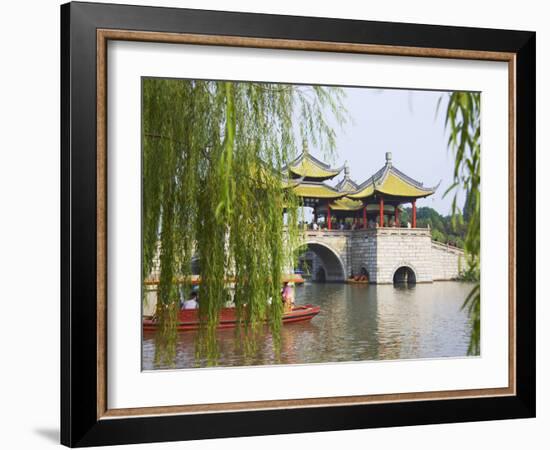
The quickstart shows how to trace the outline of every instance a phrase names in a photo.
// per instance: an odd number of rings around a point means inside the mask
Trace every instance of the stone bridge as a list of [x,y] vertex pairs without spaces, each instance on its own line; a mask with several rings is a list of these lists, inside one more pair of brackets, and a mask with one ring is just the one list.
[[416,228],[378,228],[363,230],[321,230],[317,231],[307,230],[305,236],[307,251],[300,259],[308,263],[313,280],[342,281],[352,275],[367,273],[370,283],[387,284],[401,281],[428,282],[457,279],[464,264],[464,255],[463,250],[432,241],[430,229]]

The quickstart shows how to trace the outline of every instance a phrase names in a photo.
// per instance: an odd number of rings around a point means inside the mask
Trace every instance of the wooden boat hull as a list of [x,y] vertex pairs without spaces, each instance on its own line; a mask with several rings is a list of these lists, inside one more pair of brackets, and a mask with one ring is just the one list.
[[369,284],[368,280],[361,280],[347,279],[346,282],[350,284]]
[[[287,324],[291,323],[309,321],[319,313],[321,307],[314,305],[308,304],[294,307],[292,311],[285,313],[282,320],[283,324]],[[177,331],[186,331],[197,330],[199,326],[198,310],[194,309],[192,310],[183,310],[179,312]],[[235,312],[235,308],[224,308],[221,313],[218,329],[236,328],[237,324]],[[151,317],[143,317],[143,328],[144,332],[156,331],[158,324]]]
[[304,283],[305,281],[301,274],[293,274],[289,275],[283,275],[281,278],[282,283],[287,282],[291,282],[295,284],[296,285],[300,285]]

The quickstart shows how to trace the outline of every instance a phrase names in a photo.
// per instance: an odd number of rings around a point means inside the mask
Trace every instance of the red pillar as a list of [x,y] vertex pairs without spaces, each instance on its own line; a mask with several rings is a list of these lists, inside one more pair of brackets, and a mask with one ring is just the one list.
[[367,219],[366,208],[366,204],[363,208],[363,228],[366,229],[367,227]]
[[398,227],[399,227],[399,211],[398,204],[395,208],[395,226]]
[[383,227],[384,225],[384,201],[382,197],[380,199],[380,227]]
[[331,204],[327,203],[327,216],[328,226],[328,230],[330,230],[332,229],[331,224],[331,214],[330,205]]
[[412,228],[416,228],[416,200],[413,200],[412,205]]

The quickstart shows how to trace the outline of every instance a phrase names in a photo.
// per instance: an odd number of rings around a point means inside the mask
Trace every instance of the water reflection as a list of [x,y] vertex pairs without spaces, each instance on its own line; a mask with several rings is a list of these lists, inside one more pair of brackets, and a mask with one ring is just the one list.
[[[219,366],[312,363],[368,360],[453,357],[466,355],[470,331],[466,312],[461,310],[461,305],[471,288],[471,284],[456,282],[438,282],[431,284],[404,285],[398,286],[387,285],[309,284],[296,288],[296,302],[300,304],[313,303],[321,306],[321,312],[310,322],[284,325],[281,334],[281,353],[279,361],[274,356],[271,336],[267,333],[261,338],[257,349],[252,356],[246,358],[233,330],[219,330],[218,335],[220,354]],[[205,367],[205,361],[195,361],[194,348],[195,332],[182,332],[178,336],[176,368]],[[145,335],[143,343],[143,366],[145,370],[160,368],[154,365],[154,339],[152,335]]]

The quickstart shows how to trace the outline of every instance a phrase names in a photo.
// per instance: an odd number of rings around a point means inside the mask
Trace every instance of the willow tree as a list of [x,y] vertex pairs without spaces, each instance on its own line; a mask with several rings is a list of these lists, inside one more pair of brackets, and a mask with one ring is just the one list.
[[160,271],[156,313],[158,321],[156,362],[173,363],[175,355],[177,314],[179,307],[178,279],[188,280],[191,273],[191,259],[196,256],[200,259],[201,282],[199,312],[201,325],[196,347],[197,359],[206,357],[210,363],[216,363],[217,351],[215,333],[221,309],[229,297],[227,279],[235,280],[233,297],[245,342],[268,321],[277,346],[283,311],[280,300],[281,275],[289,266],[299,236],[298,219],[299,203],[285,181],[284,167],[295,154],[298,141],[309,140],[326,154],[334,152],[335,134],[328,121],[344,122],[343,91],[333,88],[242,82],[226,82],[191,80],[143,79],[143,158],[142,163],[143,251],[142,280],[146,280],[154,269]]
[[[468,350],[468,354],[479,354],[480,346],[480,161],[480,94],[473,92],[454,92],[450,94],[446,114],[446,124],[450,131],[448,145],[454,152],[455,160],[453,176],[453,183],[448,189],[446,193],[455,191],[452,203],[453,221],[463,217],[466,221],[467,229],[464,245],[467,264],[465,278],[476,283],[463,304],[463,308],[467,309],[472,327],[470,342]],[[458,214],[457,199],[457,189],[463,190],[466,194],[463,216]]]

